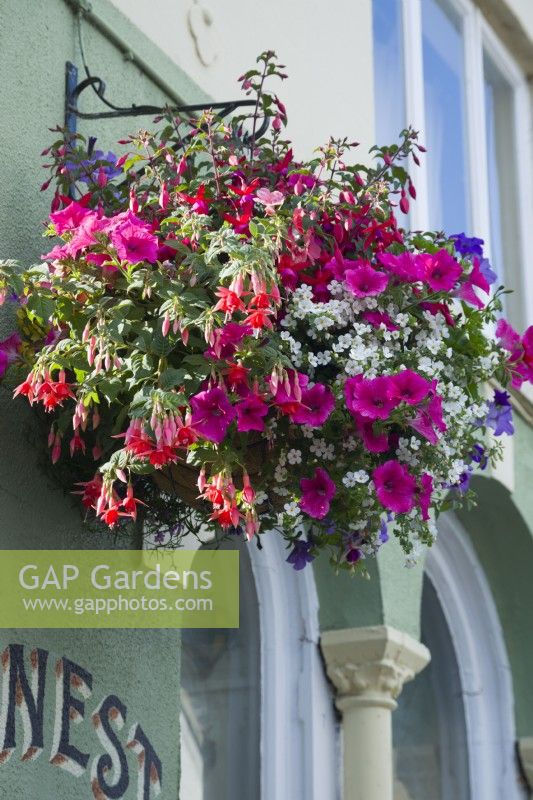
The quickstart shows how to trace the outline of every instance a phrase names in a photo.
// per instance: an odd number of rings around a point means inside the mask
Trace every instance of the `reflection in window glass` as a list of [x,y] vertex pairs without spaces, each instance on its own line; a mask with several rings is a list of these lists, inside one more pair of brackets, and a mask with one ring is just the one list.
[[395,751],[395,800],[467,800],[470,796],[468,772],[465,716],[459,673],[452,641],[438,598],[429,580],[425,577],[422,604],[422,639],[432,654],[431,662],[414,681],[405,685],[398,701],[398,707],[393,716]]
[[464,89],[465,84],[464,69],[463,42],[459,22],[450,15],[446,6],[434,0],[424,0],[422,4],[424,80],[425,90],[425,138],[428,149],[427,157],[429,201],[429,229],[443,230],[448,234],[465,231],[469,233],[469,216]]
[[402,34],[401,7],[401,0],[373,0],[373,27],[376,137],[378,145],[387,145],[398,141],[400,131],[406,127],[405,112]]
[[240,557],[240,627],[236,629],[189,629],[182,632],[181,701],[181,773],[180,800],[249,800],[260,797],[260,652],[258,604],[249,557],[243,548]]

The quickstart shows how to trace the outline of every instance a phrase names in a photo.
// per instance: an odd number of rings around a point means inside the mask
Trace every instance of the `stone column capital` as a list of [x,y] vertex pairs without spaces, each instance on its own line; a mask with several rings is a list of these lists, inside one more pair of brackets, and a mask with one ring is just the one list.
[[322,633],[321,644],[327,668],[327,672],[337,691],[337,707],[343,712],[356,706],[379,706],[392,710],[396,709],[396,700],[406,682],[413,679],[430,661],[430,653],[426,647],[407,634],[388,626],[366,627],[329,631]]

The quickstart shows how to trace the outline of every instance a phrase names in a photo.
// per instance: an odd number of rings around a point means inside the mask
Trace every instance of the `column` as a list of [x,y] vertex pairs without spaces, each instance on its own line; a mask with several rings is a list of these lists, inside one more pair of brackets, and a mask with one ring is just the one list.
[[389,626],[377,626],[324,632],[321,643],[329,677],[337,690],[336,704],[343,717],[343,800],[393,800],[392,711],[397,707],[396,700],[405,682],[414,678],[430,660],[429,649],[408,635]]

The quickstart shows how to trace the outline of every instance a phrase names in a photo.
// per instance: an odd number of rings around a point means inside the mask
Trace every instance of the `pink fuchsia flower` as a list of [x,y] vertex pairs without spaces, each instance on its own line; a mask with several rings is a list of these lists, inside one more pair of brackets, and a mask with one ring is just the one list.
[[142,261],[153,263],[157,261],[159,245],[158,239],[143,223],[137,224],[132,221],[127,221],[114,229],[111,235],[111,241],[117,252],[119,258],[132,264],[136,264]]
[[376,433],[374,429],[374,424],[372,420],[363,417],[359,415],[355,415],[355,421],[357,433],[361,438],[366,449],[372,453],[379,453],[386,452],[389,448],[389,443],[387,434],[383,433]]
[[335,484],[324,469],[317,467],[312,478],[303,478],[300,482],[300,487],[302,491],[302,497],[299,504],[303,512],[316,519],[323,519],[329,511],[331,501],[336,492],[336,488]]
[[431,383],[415,372],[408,369],[406,369],[391,377],[392,383],[392,388],[391,393],[393,398],[400,402],[404,402],[410,405],[416,405],[422,401],[427,395],[431,388]]
[[366,379],[356,376],[347,380],[345,387],[346,404],[350,412],[359,414],[371,420],[388,418],[392,410],[400,403],[392,394],[394,385],[390,377],[383,376],[372,379]]
[[462,274],[463,270],[461,266],[444,248],[433,254],[419,254],[417,258],[421,266],[421,279],[426,282],[433,292],[450,292],[453,288]]
[[376,311],[364,311],[361,317],[367,322],[375,327],[379,327],[384,324],[386,330],[391,331],[399,330],[399,326],[394,323],[387,313]]
[[398,255],[388,253],[382,253],[378,254],[378,260],[390,273],[403,282],[415,282],[421,279],[420,265],[415,254],[404,252]]
[[264,419],[268,412],[268,407],[261,397],[255,394],[251,394],[236,405],[237,421],[237,430],[243,432],[252,430],[263,431],[265,426]]
[[14,362],[18,357],[22,340],[18,333],[14,333],[0,342],[0,377],[2,377],[5,373],[10,364]]
[[429,511],[433,489],[433,481],[432,476],[425,472],[421,477],[419,486],[417,490],[417,500],[422,513],[422,520],[429,520]]
[[345,274],[345,284],[352,294],[357,297],[361,298],[380,295],[387,287],[389,279],[385,274],[374,269],[366,262],[358,262],[357,268],[347,270]]
[[301,424],[305,424],[317,427],[325,423],[335,407],[335,398],[331,389],[327,386],[320,384],[316,384],[312,387],[302,389],[301,404],[297,411],[289,417],[292,421]]
[[389,460],[374,470],[372,477],[375,485],[377,498],[384,507],[396,513],[407,513],[415,506],[416,481],[406,467],[396,460]]
[[229,426],[235,417],[236,412],[223,389],[216,387],[199,393],[191,398],[190,402],[192,410],[191,425],[202,437],[210,441],[220,444],[224,438]]
[[272,216],[275,212],[275,207],[281,205],[284,200],[284,195],[279,191],[271,191],[267,188],[263,187],[258,190],[255,196],[256,201],[265,206],[265,213]]
[[60,235],[65,232],[75,230],[88,215],[95,213],[77,201],[71,201],[64,209],[50,214],[50,219],[53,223],[57,234]]
[[460,286],[457,292],[457,296],[461,299],[477,308],[483,308],[487,303],[480,299],[474,290],[474,287],[479,287],[487,296],[490,292],[490,286],[486,278],[482,273],[480,267],[480,263],[478,258],[474,258],[473,266],[472,270],[465,280]]

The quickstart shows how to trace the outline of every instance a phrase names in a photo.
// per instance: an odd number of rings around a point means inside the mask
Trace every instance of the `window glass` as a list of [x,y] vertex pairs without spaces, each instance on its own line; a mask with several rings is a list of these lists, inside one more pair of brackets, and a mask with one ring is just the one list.
[[236,629],[189,629],[182,632],[181,677],[181,775],[180,800],[247,800],[260,797],[260,642],[258,602],[249,557],[244,547],[240,548],[240,627]]
[[[490,58],[485,53],[484,60],[485,104],[485,122],[486,126],[490,219],[490,236],[489,249],[493,268],[498,275],[498,283],[519,286],[519,243],[516,168],[515,149],[513,145],[515,135],[514,124],[514,91]],[[521,326],[519,300],[517,296],[510,295],[505,298],[506,310],[516,324]]]
[[373,0],[373,28],[376,138],[379,145],[391,144],[397,141],[401,130],[406,127],[402,35],[401,0]]
[[438,599],[431,583],[425,577],[422,602],[422,640],[430,650],[432,657],[430,664],[411,682],[405,685],[398,701],[398,708],[393,715],[393,740],[395,744],[395,800],[468,800],[470,796],[468,770],[465,716],[460,679],[453,643]]
[[425,140],[428,150],[427,156],[429,203],[429,229],[444,230],[447,234],[470,231],[469,212],[464,89],[465,85],[463,43],[460,21],[454,17],[446,6],[435,0],[423,0],[422,5],[424,87],[425,100]]

